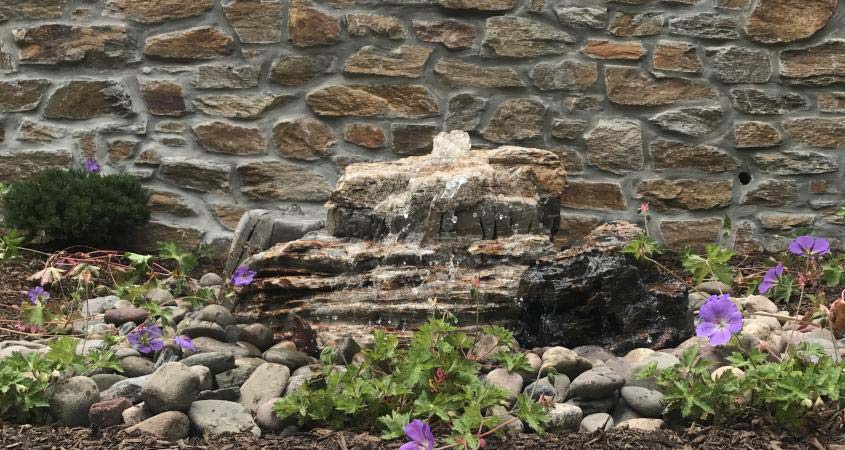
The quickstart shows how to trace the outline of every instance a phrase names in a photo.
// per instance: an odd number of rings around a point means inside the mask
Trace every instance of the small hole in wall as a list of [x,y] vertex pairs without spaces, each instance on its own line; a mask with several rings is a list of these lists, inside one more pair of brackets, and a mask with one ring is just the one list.
[[738,178],[739,180],[742,185],[746,185],[750,183],[751,179],[751,175],[747,172],[743,172],[739,173]]

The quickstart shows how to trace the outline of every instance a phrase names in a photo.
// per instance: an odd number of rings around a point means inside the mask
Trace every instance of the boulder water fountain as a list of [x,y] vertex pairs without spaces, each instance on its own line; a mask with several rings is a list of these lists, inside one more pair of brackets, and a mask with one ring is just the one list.
[[[265,321],[279,331],[289,326],[295,314],[308,321],[326,344],[346,334],[366,342],[372,327],[381,326],[401,332],[422,323],[434,308],[451,311],[463,326],[497,323],[511,328],[525,345],[602,343],[619,352],[635,346],[667,346],[688,338],[692,323],[684,289],[661,279],[649,280],[630,259],[617,253],[622,241],[637,229],[628,223],[605,226],[582,247],[558,252],[551,243],[560,223],[560,196],[565,188],[565,171],[557,155],[546,150],[509,146],[490,150],[472,149],[468,134],[457,131],[436,136],[432,154],[393,161],[349,165],[329,200],[326,227],[293,241],[280,243],[247,259],[244,263],[257,272],[256,282],[241,293],[236,311],[242,320]],[[478,296],[471,296],[473,280],[478,280]]]

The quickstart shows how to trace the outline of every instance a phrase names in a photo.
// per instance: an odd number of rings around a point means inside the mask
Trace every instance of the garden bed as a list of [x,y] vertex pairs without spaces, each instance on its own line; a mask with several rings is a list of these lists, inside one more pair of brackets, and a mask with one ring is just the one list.
[[[118,427],[95,433],[87,428],[73,428],[1,424],[0,429],[0,444],[1,448],[34,450],[60,448],[64,449],[107,450],[200,449],[204,450],[267,449],[290,450],[368,450],[395,449],[399,443],[385,442],[369,434],[327,431],[281,436],[269,435],[259,438],[246,434],[229,434],[200,438],[192,438],[177,442],[158,441],[145,437],[125,437]],[[490,442],[486,448],[506,450],[652,450],[686,449],[707,450],[806,450],[842,450],[836,447],[845,444],[845,438],[840,434],[823,434],[810,438],[784,436],[774,432],[750,431],[750,424],[734,429],[706,427],[689,429],[679,428],[648,432],[626,429],[614,429],[607,432],[534,435],[523,435]]]

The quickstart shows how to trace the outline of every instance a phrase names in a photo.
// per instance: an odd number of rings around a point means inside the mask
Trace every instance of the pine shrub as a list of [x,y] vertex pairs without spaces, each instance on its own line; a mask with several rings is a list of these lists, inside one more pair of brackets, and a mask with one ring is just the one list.
[[57,241],[74,244],[99,244],[113,242],[148,221],[150,214],[147,206],[148,196],[137,179],[127,174],[102,175],[75,169],[68,170],[48,169],[43,171],[34,179],[12,183],[1,199],[7,227],[23,230],[30,238],[42,235]]

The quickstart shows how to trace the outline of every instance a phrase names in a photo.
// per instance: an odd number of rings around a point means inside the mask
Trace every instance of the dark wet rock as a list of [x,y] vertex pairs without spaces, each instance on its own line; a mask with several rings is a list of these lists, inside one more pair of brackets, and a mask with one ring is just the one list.
[[612,223],[596,230],[587,237],[586,244],[559,253],[553,261],[544,261],[525,272],[520,283],[518,297],[523,298],[525,331],[519,338],[525,347],[552,345],[574,346],[591,344],[603,346],[617,354],[639,347],[662,348],[674,345],[689,337],[692,331],[692,317],[686,305],[687,291],[682,285],[638,266],[632,258],[619,253],[619,249],[637,233],[637,228],[629,224]]

